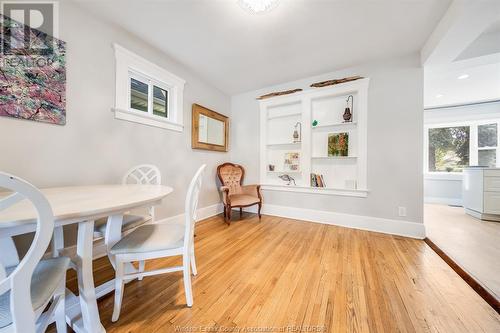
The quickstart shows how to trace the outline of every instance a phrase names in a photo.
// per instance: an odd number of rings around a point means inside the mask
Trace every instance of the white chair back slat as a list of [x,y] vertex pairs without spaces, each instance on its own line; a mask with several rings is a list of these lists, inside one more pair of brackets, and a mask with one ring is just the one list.
[[[146,164],[142,164],[129,169],[123,178],[122,184],[129,184],[152,185],[161,185],[161,174],[159,168],[153,165]],[[151,216],[153,221],[155,221],[155,210],[154,206],[149,208],[149,213]]]
[[186,197],[185,208],[185,231],[184,246],[186,253],[190,253],[190,249],[193,244],[194,234],[194,229],[197,217],[197,208],[199,199],[199,195],[202,185],[202,176],[206,166],[204,163],[198,170],[190,183]]
[[134,167],[127,171],[122,181],[123,184],[133,184],[154,185],[161,185],[161,175],[159,169],[153,165],[144,164],[140,165]]
[[[35,236],[27,253],[10,275],[4,277],[0,282],[0,295],[10,290],[10,309],[13,322],[13,326],[14,332],[34,332],[36,327],[36,318],[31,301],[31,279],[35,268],[47,249],[52,236],[54,225],[54,218],[52,210],[49,203],[42,193],[29,183],[14,176],[4,173],[0,173],[0,188],[14,192],[15,197],[10,196],[10,203],[18,202],[17,195],[30,201],[33,205],[37,212],[37,224]],[[6,239],[0,239],[2,243]]]

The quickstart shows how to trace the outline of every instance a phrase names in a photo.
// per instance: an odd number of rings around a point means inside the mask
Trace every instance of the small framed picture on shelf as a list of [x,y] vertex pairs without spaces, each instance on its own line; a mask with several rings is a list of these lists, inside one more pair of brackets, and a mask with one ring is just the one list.
[[349,137],[349,133],[345,132],[346,133],[328,133],[328,157],[344,156],[348,156]]
[[298,152],[286,152],[284,156],[284,171],[299,171],[300,169],[300,153]]

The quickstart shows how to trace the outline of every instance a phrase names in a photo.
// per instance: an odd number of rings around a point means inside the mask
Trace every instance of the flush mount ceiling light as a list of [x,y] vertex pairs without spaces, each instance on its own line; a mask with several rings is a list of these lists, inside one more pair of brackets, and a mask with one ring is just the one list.
[[458,77],[457,79],[461,80],[466,79],[470,76],[467,74],[463,74],[459,76]]
[[239,5],[244,9],[248,11],[253,14],[261,14],[269,11],[273,9],[278,5],[279,1],[280,0],[238,0]]
[[439,98],[441,98],[445,95],[441,94],[438,94],[434,97]]

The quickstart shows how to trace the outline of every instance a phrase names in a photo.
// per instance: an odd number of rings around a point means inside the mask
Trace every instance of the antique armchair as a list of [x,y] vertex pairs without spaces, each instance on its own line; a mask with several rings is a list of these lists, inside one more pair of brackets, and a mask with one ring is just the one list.
[[260,191],[260,185],[242,185],[245,171],[242,166],[230,163],[225,163],[217,167],[217,175],[222,185],[220,190],[221,190],[223,196],[224,212],[224,217],[227,224],[230,224],[231,218],[231,212],[232,208],[239,207],[240,209],[240,218],[242,213],[242,208],[251,206],[258,205],[258,212],[259,220],[261,217],[262,197]]

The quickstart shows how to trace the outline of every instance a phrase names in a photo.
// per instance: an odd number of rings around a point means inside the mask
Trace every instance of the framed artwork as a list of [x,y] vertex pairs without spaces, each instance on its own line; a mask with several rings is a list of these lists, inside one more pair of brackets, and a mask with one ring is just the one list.
[[284,158],[284,172],[291,171],[300,171],[300,153],[298,152],[286,152]]
[[[16,118],[61,125],[66,125],[66,73],[65,62],[66,46],[64,42],[39,30],[28,27],[0,13],[1,44],[0,63],[0,116]],[[25,45],[25,40],[29,40],[29,45]],[[29,39],[24,35],[29,33]]]
[[329,133],[328,136],[328,157],[343,156],[348,156],[349,133]]

